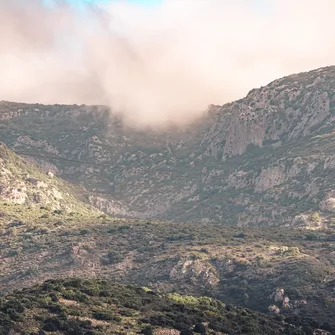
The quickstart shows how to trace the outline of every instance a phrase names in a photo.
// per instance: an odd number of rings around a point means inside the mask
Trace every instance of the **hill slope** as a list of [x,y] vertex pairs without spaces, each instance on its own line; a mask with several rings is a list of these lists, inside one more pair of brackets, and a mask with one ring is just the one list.
[[[171,130],[161,133],[129,129],[105,107],[69,106],[57,105],[51,106],[19,104],[4,102],[0,103],[0,139],[19,152],[29,155],[43,166],[47,166],[63,177],[73,182],[83,184],[91,191],[90,202],[99,208],[114,215],[182,221],[222,222],[233,225],[299,225],[318,228],[329,223],[335,211],[334,179],[335,163],[334,139],[335,105],[335,67],[328,67],[279,79],[262,88],[253,90],[244,99],[222,106],[212,106],[205,117],[184,130]],[[319,222],[311,221],[311,215],[317,211],[321,214]]]
[[54,334],[79,335],[84,334],[94,335],[103,334],[135,334],[140,332],[144,334],[171,335],[186,334],[190,335],[195,333],[210,334],[267,334],[290,334],[301,335],[312,334],[315,329],[309,323],[307,319],[294,319],[295,326],[288,324],[281,318],[270,317],[207,298],[184,297],[176,294],[164,296],[160,296],[149,290],[137,287],[117,285],[106,281],[69,279],[61,281],[51,280],[42,285],[6,296],[0,300],[0,334],[7,334],[46,334],[50,332]]
[[86,216],[96,216],[100,212],[86,202],[84,197],[85,191],[84,189],[61,180],[53,175],[51,172],[45,173],[32,164],[24,160],[13,152],[4,144],[0,142],[0,183],[1,221],[5,219],[6,214],[11,215],[22,213],[25,220],[29,219],[28,213],[32,214],[41,215],[45,214],[45,210],[52,211],[56,213],[65,212],[74,214],[75,213]]
[[111,279],[117,282],[147,286],[162,293],[176,292],[196,296],[205,295],[217,298],[227,303],[239,305],[263,312],[289,316],[296,315],[315,318],[319,324],[328,323],[335,326],[333,317],[335,312],[335,270],[334,266],[335,242],[335,230],[319,230],[315,232],[280,228],[252,229],[229,228],[215,224],[187,224],[101,218],[90,219],[76,218],[64,214],[52,215],[48,218],[41,217],[27,224],[24,220],[19,224],[14,220],[7,221],[0,232],[0,293],[4,293],[52,278],[74,277]]

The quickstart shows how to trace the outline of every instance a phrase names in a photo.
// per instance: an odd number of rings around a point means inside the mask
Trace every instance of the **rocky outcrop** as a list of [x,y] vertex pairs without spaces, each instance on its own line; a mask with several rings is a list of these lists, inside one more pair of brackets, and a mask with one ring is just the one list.
[[291,301],[289,297],[285,294],[285,290],[282,288],[275,290],[269,297],[270,300],[274,301],[275,304],[270,305],[268,308],[269,311],[276,314],[287,311],[288,310],[295,311],[293,312],[298,313],[301,306],[307,305],[307,301],[305,300],[301,300]]
[[335,192],[333,191],[326,195],[326,197],[320,202],[320,206],[319,204],[321,210],[327,212],[335,213]]
[[201,285],[208,286],[214,288],[218,284],[220,280],[219,281],[218,275],[215,268],[208,262],[203,260],[182,259],[172,268],[170,272],[169,277],[171,281],[180,281],[184,282],[186,280],[193,282],[196,281]]

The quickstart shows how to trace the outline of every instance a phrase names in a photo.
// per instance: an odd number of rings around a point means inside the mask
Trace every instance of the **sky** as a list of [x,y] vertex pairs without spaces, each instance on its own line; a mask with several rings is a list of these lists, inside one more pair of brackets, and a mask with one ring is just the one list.
[[266,85],[273,80],[290,74],[335,64],[335,26],[333,22],[335,0],[108,0],[89,0],[94,6],[89,5],[83,0],[62,0],[46,7],[46,0],[0,0],[0,100],[47,103],[103,104],[110,105],[113,112],[123,114],[128,123],[161,127],[171,123],[183,125],[199,117],[210,104],[222,104],[244,97],[251,89]]
[[[119,0],[69,0],[69,2],[77,6],[80,5],[89,3],[93,4],[102,5],[107,4],[113,1],[121,1]],[[145,6],[153,6],[157,5],[162,1],[160,0],[120,0],[126,2],[127,2],[138,5]],[[53,1],[51,0],[44,0],[47,1]]]

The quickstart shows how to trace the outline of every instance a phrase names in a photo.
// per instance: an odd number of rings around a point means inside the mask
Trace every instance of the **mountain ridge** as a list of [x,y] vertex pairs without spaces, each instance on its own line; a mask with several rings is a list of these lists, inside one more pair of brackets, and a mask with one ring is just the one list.
[[[229,225],[294,225],[304,223],[306,227],[314,226],[308,218],[315,212],[320,213],[324,225],[332,219],[333,188],[332,175],[334,168],[335,154],[331,148],[335,118],[335,67],[328,67],[279,79],[259,89],[251,90],[245,98],[222,106],[212,106],[207,116],[183,130],[162,133],[133,129],[125,126],[120,118],[112,115],[107,107],[97,106],[30,105],[6,103],[0,108],[1,130],[0,139],[12,148],[26,154],[42,165],[47,165],[64,178],[72,182],[82,184],[91,192],[90,202],[102,210],[112,215],[179,221],[223,222]],[[100,166],[67,162],[51,158],[36,158],[36,153],[57,158],[96,163]]]

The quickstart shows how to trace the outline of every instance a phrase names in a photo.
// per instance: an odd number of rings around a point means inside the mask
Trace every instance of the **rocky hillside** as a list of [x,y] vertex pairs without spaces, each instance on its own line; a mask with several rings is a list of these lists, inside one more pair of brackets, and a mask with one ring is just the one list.
[[13,206],[19,210],[28,208],[33,211],[39,212],[41,208],[47,209],[56,212],[64,211],[69,213],[74,212],[80,213],[84,215],[96,215],[100,212],[93,207],[87,204],[84,197],[85,191],[83,188],[76,187],[54,176],[52,172],[45,173],[37,168],[35,165],[26,161],[17,155],[4,144],[0,142],[0,195],[2,218],[12,205],[24,205],[23,207],[17,206]]
[[33,220],[29,219],[30,211],[26,210],[19,219],[9,215],[10,209],[18,206],[6,206],[7,215],[0,218],[0,295],[50,279],[70,277],[89,278],[103,278],[120,283],[134,284],[148,287],[163,294],[175,292],[195,296],[204,295],[219,299],[225,302],[280,317],[302,318],[307,317],[314,320],[315,325],[324,329],[335,331],[334,315],[335,311],[335,229],[311,231],[282,228],[229,228],[216,224],[173,223],[148,221],[112,219],[104,217],[85,219],[65,213],[55,215],[52,211],[42,210],[43,214]]
[[253,312],[247,309],[239,308],[205,297],[198,298],[190,296],[181,296],[176,294],[160,295],[145,288],[117,285],[107,281],[97,280],[89,280],[70,279],[66,280],[50,280],[39,286],[9,295],[0,300],[0,334],[24,334],[39,335],[53,334],[76,335],[138,334],[153,335],[232,334],[274,335],[285,334],[299,335],[318,334],[331,334],[316,328],[316,325],[306,319],[297,318],[293,320],[268,316]]
[[305,73],[296,74],[277,80],[264,87],[250,91],[246,98],[221,106],[210,106],[207,116],[183,130],[171,129],[161,134],[148,130],[141,131],[128,128],[106,108],[99,107],[54,105],[50,106],[20,104],[4,102],[0,103],[0,139],[16,151],[29,156],[45,168],[75,183],[82,184],[91,191],[90,202],[102,210],[113,215],[181,221],[223,222],[227,225],[277,225],[300,226],[316,229],[329,225],[335,212],[335,150],[333,145],[335,133],[335,67],[328,67]]

